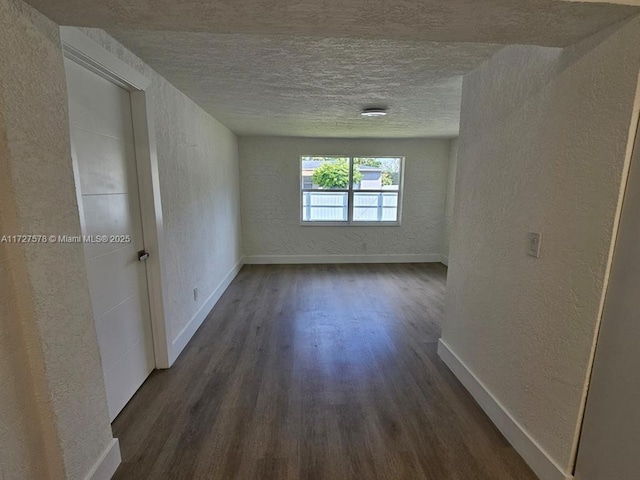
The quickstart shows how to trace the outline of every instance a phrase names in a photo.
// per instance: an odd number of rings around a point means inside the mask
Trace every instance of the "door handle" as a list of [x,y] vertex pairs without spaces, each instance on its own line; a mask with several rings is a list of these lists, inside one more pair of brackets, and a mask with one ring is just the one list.
[[141,261],[146,261],[149,257],[149,253],[144,250],[142,250],[138,252],[138,260]]

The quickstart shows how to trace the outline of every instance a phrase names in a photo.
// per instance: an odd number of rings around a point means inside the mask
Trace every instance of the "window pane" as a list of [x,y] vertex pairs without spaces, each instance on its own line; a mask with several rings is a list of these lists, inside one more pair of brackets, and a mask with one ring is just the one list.
[[350,159],[346,157],[328,157],[306,156],[301,158],[301,184],[303,189],[340,190],[346,190],[349,186],[349,165]]
[[401,158],[375,157],[356,157],[354,160],[354,169],[353,188],[356,190],[387,190],[398,191],[400,183]]
[[302,211],[302,217],[303,221],[331,221],[335,222],[348,220],[348,192],[330,192],[314,191],[312,192],[303,192]]
[[396,222],[398,219],[398,192],[390,191],[381,191],[379,192],[354,192],[353,222]]

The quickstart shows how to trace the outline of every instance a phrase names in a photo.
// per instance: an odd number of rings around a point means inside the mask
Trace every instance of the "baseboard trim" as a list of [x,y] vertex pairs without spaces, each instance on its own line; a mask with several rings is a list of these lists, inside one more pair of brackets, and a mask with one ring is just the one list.
[[564,472],[549,456],[544,450],[510,414],[486,387],[460,359],[441,338],[438,343],[438,355],[455,375],[509,442],[541,480],[574,480],[573,475]]
[[440,262],[446,266],[448,266],[449,261],[449,257],[446,255],[441,255]]
[[112,478],[121,462],[121,456],[118,438],[113,438],[96,463],[85,478],[88,480],[109,480]]
[[438,254],[367,254],[363,255],[259,255],[245,256],[244,264],[331,264],[354,263],[436,263],[441,261],[441,256]]
[[172,342],[172,349],[170,363],[173,364],[183,350],[214,307],[220,298],[237,275],[244,264],[244,260],[242,257],[227,274],[218,286],[200,308],[183,329]]

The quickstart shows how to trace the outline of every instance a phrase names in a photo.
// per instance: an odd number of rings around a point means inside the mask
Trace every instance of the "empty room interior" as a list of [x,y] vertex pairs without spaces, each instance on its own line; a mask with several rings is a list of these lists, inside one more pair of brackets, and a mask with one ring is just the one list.
[[640,143],[640,0],[243,0],[0,0],[0,480],[640,480]]

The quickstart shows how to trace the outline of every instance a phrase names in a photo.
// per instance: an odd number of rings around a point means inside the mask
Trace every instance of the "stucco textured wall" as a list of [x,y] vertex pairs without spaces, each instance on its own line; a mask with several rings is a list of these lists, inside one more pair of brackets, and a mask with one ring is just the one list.
[[[108,417],[98,346],[87,284],[82,245],[64,244],[4,244],[2,250],[2,274],[0,286],[2,303],[2,348],[11,341],[11,362],[0,362],[0,401],[3,423],[0,453],[3,479],[42,478],[82,479],[111,441],[112,435]],[[57,26],[18,0],[0,0],[0,177],[0,234],[80,235],[80,227],[70,152],[65,74]],[[15,428],[15,432],[5,432],[4,418]]]
[[[47,417],[48,434],[42,434],[39,407],[36,398],[36,390],[31,372],[29,356],[22,323],[17,312],[15,302],[17,293],[10,288],[11,282],[7,248],[1,244],[0,249],[0,386],[0,406],[0,476],[3,480],[40,478],[45,479],[51,478],[50,469],[62,477],[64,469],[52,416],[50,411],[43,412]],[[45,441],[50,441],[51,447],[58,455],[53,462],[41,461],[46,458]],[[0,217],[0,223],[4,225],[4,217]]]
[[[96,29],[81,29],[90,37],[151,80],[152,84],[147,92],[154,111],[156,131],[158,164],[164,226],[164,268],[168,299],[168,310],[165,314],[170,323],[172,338],[176,338],[241,257],[240,208],[238,156],[236,136],[104,31]],[[193,290],[197,286],[199,293],[198,301],[193,301]]]
[[455,192],[455,182],[457,169],[458,149],[458,138],[450,139],[449,150],[449,156],[447,180],[446,191],[446,199],[444,213],[444,219],[443,234],[441,250],[444,259],[448,262],[449,255],[450,251],[449,247],[451,234],[451,227],[453,216]]
[[576,469],[576,480],[631,479],[637,477],[640,470],[640,457],[637,453],[640,442],[640,410],[637,405],[640,394],[640,376],[638,372],[640,357],[638,342],[640,335],[640,297],[637,292],[640,281],[640,199],[640,133],[639,129],[624,200],[624,206],[619,226],[614,259],[609,282],[588,398]]
[[[83,479],[112,440],[103,380],[81,244],[11,245],[4,244],[0,261],[0,344],[1,348],[0,377],[5,388],[0,389],[1,418],[0,441],[0,470],[3,480],[28,478]],[[167,317],[174,335],[178,334],[241,256],[240,234],[237,145],[236,136],[101,31],[84,31],[153,80],[150,98],[155,107],[160,177],[163,205],[168,303]],[[0,161],[2,172],[0,195],[0,234],[32,234],[79,235],[80,227],[70,152],[65,75],[58,26],[18,0],[0,0]],[[193,302],[192,288],[199,287],[200,301]]]
[[[640,19],[636,18],[564,50],[521,46],[509,46],[464,79],[458,167],[443,339],[496,398],[565,472],[571,471],[604,283],[623,175],[640,64]],[[527,235],[530,231],[543,233],[542,256],[538,259],[527,256]]]
[[[277,137],[239,137],[243,239],[245,255],[352,255],[395,254],[440,254],[449,148],[448,140],[416,139],[354,139],[328,139]],[[402,225],[398,227],[325,227],[300,225],[300,159],[302,155],[405,156],[404,195]]]

